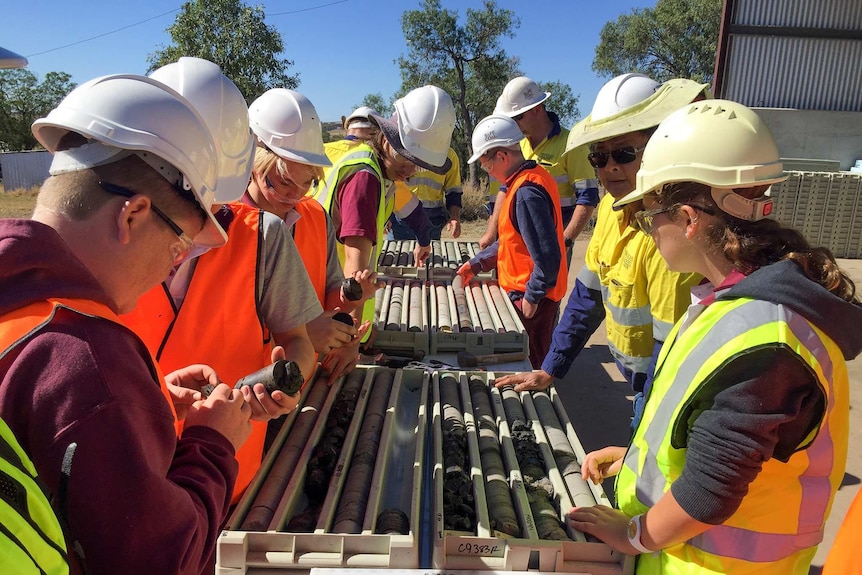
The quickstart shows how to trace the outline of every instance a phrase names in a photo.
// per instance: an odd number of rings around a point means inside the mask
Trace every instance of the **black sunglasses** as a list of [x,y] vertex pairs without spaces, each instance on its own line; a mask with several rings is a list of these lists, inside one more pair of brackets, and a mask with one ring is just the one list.
[[645,149],[645,147],[637,148],[633,146],[626,146],[607,152],[590,152],[587,157],[590,164],[595,168],[604,168],[607,164],[611,156],[617,164],[627,164],[632,162],[637,158],[637,154]]

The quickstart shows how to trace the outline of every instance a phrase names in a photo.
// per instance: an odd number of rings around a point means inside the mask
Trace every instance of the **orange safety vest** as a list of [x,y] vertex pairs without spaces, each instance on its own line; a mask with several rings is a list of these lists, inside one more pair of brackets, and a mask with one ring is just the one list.
[[568,274],[560,203],[555,181],[548,171],[539,166],[519,170],[507,183],[508,191],[504,197],[498,223],[498,244],[497,267],[499,285],[507,292],[516,291],[525,292],[527,283],[534,269],[533,259],[522,237],[516,230],[514,222],[515,195],[521,186],[529,184],[545,191],[553,206],[553,215],[556,235],[560,250],[560,264],[556,284],[549,288],[545,296],[552,301],[559,302],[565,296]]
[[[271,363],[271,335],[256,304],[260,253],[264,246],[261,227],[262,211],[242,204],[229,204],[235,216],[228,229],[229,240],[225,246],[211,250],[199,257],[181,308],[177,311],[165,284],[157,286],[140,298],[135,309],[122,317],[128,326],[141,336],[164,370],[169,372],[193,364],[207,364],[215,369],[222,381],[231,386],[240,378]],[[237,502],[260,467],[268,422],[252,421],[252,433],[236,454],[239,470],[232,502]]]
[[839,528],[822,570],[822,575],[844,575],[862,572],[862,547],[859,540],[859,534],[862,529],[862,491],[858,491],[853,500]]
[[[1,356],[51,323],[58,309],[63,308],[87,317],[104,319],[125,327],[124,322],[106,305],[90,300],[74,298],[49,298],[49,299],[33,303],[0,316],[0,356]],[[151,372],[156,380],[167,402],[174,419],[177,417],[172,398],[167,388],[164,377],[156,361],[149,353],[144,359],[150,364]]]
[[301,216],[294,226],[293,231],[294,240],[322,307],[324,306],[327,281],[327,259],[328,253],[327,216],[325,210],[314,198],[306,196],[295,205],[295,209]]

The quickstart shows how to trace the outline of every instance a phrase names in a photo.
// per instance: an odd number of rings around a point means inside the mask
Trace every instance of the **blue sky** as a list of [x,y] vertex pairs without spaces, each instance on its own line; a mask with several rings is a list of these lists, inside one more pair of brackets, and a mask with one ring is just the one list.
[[[387,98],[400,87],[400,74],[395,60],[407,51],[399,19],[404,10],[420,8],[421,0],[291,0],[264,3],[268,23],[281,31],[286,48],[283,56],[295,62],[289,73],[300,73],[299,90],[313,101],[323,121],[333,121],[350,112],[369,93],[380,92]],[[147,2],[129,2],[125,0],[3,0],[3,24],[0,45],[29,58],[29,69],[41,78],[49,71],[66,71],[77,84],[108,73],[146,73],[146,56],[171,41],[165,30],[174,21],[177,12],[161,15],[183,5],[180,0],[151,0]],[[580,112],[586,116],[599,89],[608,78],[599,78],[590,68],[603,24],[634,8],[654,7],[655,0],[497,0],[497,5],[514,11],[522,21],[513,39],[505,38],[502,45],[510,55],[519,56],[524,73],[537,81],[557,80],[569,84],[576,95],[580,95]],[[441,0],[444,8],[458,10],[462,18],[466,8],[482,9],[482,0]]]

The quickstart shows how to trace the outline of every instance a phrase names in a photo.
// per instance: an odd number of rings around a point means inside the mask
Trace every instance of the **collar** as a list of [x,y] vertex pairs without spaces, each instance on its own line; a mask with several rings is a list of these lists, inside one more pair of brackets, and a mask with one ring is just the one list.
[[525,160],[522,164],[518,166],[515,170],[506,180],[505,184],[508,188],[519,173],[525,170],[534,168],[539,164],[534,160]]
[[559,117],[555,112],[547,111],[548,117],[552,121],[553,125],[549,133],[546,138],[546,140],[549,140],[556,136],[560,134],[562,129]]
[[738,283],[746,277],[743,273],[735,269],[727,275],[719,286],[712,289],[712,292],[702,299],[700,303],[702,305],[707,306],[714,302],[718,297]]

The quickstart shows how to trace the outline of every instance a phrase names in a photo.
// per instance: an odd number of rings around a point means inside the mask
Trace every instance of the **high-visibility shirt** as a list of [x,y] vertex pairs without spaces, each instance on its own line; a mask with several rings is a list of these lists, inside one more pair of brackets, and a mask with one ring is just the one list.
[[452,164],[449,170],[444,174],[440,174],[427,170],[418,171],[406,180],[406,185],[418,198],[424,208],[446,208],[448,195],[462,195],[462,184],[460,170],[460,161],[454,150],[450,147],[448,157]]
[[295,209],[300,215],[293,228],[293,237],[299,252],[321,305],[325,305],[327,281],[327,258],[328,252],[327,239],[327,216],[321,205],[312,198],[306,196],[295,205]]
[[[386,186],[378,160],[372,148],[368,144],[343,141],[331,143],[330,148],[325,148],[328,155],[331,151],[333,155],[328,157],[333,162],[333,166],[324,170],[324,177],[316,189],[315,198],[331,216],[336,203],[339,185],[343,177],[354,172],[358,169],[364,168],[372,170],[380,182],[380,196],[376,215],[377,237],[366,268],[375,272],[385,236],[385,223],[394,210],[394,186]],[[374,298],[365,301],[362,313],[362,321],[374,321]],[[343,266],[345,261],[344,246],[340,241],[338,247],[339,258]],[[370,336],[370,329],[363,338],[365,342]],[[361,209],[358,205],[350,209]],[[392,190],[391,195],[387,190]]]
[[[214,368],[223,382],[232,385],[240,378],[271,364],[272,338],[256,302],[260,251],[264,245],[260,222],[264,212],[243,204],[229,204],[236,221],[228,229],[229,240],[225,246],[207,252],[199,257],[182,305],[178,311],[165,284],[159,285],[142,296],[133,312],[122,316],[125,323],[138,334],[157,359],[161,367],[168,372],[193,364],[205,364]],[[252,421],[252,433],[235,455],[240,466],[232,502],[238,500],[260,467],[267,428],[266,421]],[[236,262],[247,262],[241,269],[237,268]]]
[[33,573],[43,573],[47,575],[64,575],[70,573],[64,536],[58,520],[38,479],[35,467],[5,422],[0,418],[0,472],[3,494],[0,498],[0,566],[4,575],[23,575]]
[[819,426],[798,447],[785,463],[775,458],[766,461],[737,509],[726,521],[685,542],[638,557],[637,572],[681,574],[748,574],[805,575],[820,542],[833,497],[842,480],[846,458],[849,411],[849,382],[843,354],[833,340],[798,313],[785,306],[767,301],[744,298],[717,301],[702,310],[697,317],[681,320],[673,330],[659,354],[652,390],[645,406],[643,418],[634,435],[616,483],[618,508],[630,515],[643,513],[655,505],[680,475],[686,463],[687,449],[678,437],[690,427],[689,401],[705,386],[716,379],[728,363],[769,346],[787,349],[809,367],[825,396],[826,413]]
[[587,160],[587,152],[581,153],[577,150],[562,157],[566,149],[569,130],[561,127],[556,114],[548,114],[554,123],[551,133],[534,148],[527,138],[522,139],[520,144],[522,152],[525,158],[534,160],[551,174],[555,181],[559,195],[561,208],[575,207],[577,199],[576,191],[597,187],[595,171]]
[[560,264],[555,285],[548,288],[545,297],[558,303],[565,295],[567,284],[567,270],[563,232],[562,216],[559,204],[559,200],[553,192],[554,180],[546,170],[536,165],[517,172],[507,183],[509,191],[503,200],[498,222],[498,241],[497,266],[499,286],[507,292],[519,291],[524,293],[534,267],[533,259],[521,234],[517,232],[514,220],[514,206],[518,189],[523,186],[527,185],[539,188],[545,192],[552,202],[554,229],[560,249]]
[[862,491],[858,491],[845,515],[823,567],[822,575],[843,575],[862,572],[862,545],[860,545],[859,535],[862,530]]
[[697,274],[682,274],[669,271],[652,238],[630,227],[627,210],[613,211],[614,198],[607,193],[599,203],[596,226],[587,248],[584,265],[577,279],[589,289],[601,291],[606,314],[605,321],[609,348],[615,359],[628,369],[636,373],[647,373],[656,341],[664,341],[676,321],[686,310],[690,302],[690,288],[703,279]]
[[[37,481],[35,468],[5,423],[0,420],[0,473],[8,480],[2,491],[11,497],[0,497],[0,565],[4,566],[3,574],[45,573],[49,575],[69,573],[68,557],[63,533],[58,520],[41,486]],[[60,308],[88,317],[101,318],[122,325],[120,318],[109,308],[103,304],[89,300],[66,298],[51,298],[47,300],[30,304],[0,317],[0,357],[50,324]],[[162,373],[154,358],[146,358],[175,419],[176,413]],[[25,498],[16,500],[15,494]]]

